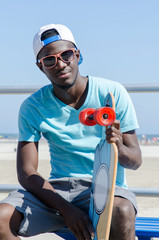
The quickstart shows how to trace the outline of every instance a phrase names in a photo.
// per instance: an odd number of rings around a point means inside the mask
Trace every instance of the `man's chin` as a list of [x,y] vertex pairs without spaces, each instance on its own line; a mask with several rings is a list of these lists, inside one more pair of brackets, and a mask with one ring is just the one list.
[[72,84],[61,86],[59,86],[60,88],[66,90],[70,88],[75,84],[73,82]]
[[55,85],[60,88],[64,90],[66,90],[70,88],[74,85],[74,81],[72,84],[69,84],[61,85],[54,82],[53,81],[53,85]]

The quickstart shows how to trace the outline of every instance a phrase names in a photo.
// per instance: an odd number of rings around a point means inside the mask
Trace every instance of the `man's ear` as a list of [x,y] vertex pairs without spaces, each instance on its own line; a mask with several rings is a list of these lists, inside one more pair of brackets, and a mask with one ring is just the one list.
[[79,63],[80,57],[80,50],[78,48],[76,51],[76,56]]
[[38,62],[37,60],[36,64],[40,70],[44,73],[41,62]]

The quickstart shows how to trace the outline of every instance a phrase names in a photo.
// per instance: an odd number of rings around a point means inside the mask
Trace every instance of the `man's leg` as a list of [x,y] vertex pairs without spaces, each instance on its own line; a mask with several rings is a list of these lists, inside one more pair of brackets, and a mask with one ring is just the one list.
[[23,215],[19,212],[12,206],[8,204],[4,203],[0,204],[0,239],[3,240],[16,240],[20,239],[17,234],[22,220],[23,220]]
[[136,213],[134,207],[130,201],[124,198],[120,197],[115,197],[114,200],[113,212],[112,219],[110,235],[110,240],[131,240],[135,240],[135,217]]

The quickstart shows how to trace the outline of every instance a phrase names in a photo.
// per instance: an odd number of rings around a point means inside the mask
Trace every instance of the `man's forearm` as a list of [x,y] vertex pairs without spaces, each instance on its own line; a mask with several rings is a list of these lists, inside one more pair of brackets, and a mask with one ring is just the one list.
[[125,168],[136,170],[138,168],[139,168],[142,162],[141,157],[141,153],[140,148],[133,147],[131,148],[124,145],[121,146],[123,147],[119,147],[118,156],[119,156],[118,158],[120,165],[124,167]]
[[51,184],[36,172],[34,172],[30,174],[24,174],[24,172],[21,176],[19,173],[18,178],[20,183],[26,190],[30,192],[34,195],[45,204],[49,207],[55,209],[61,214],[62,214],[62,210],[66,204],[67,208],[69,204],[70,206],[70,203],[68,202],[59,195],[55,190]]

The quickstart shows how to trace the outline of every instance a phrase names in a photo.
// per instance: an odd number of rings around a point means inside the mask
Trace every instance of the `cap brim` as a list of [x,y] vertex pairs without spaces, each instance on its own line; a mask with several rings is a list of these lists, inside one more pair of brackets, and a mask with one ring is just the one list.
[[79,65],[83,62],[83,58],[81,52],[80,54],[80,58],[78,64]]

